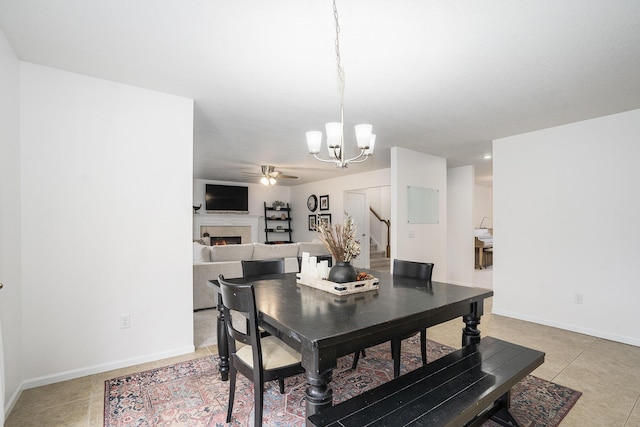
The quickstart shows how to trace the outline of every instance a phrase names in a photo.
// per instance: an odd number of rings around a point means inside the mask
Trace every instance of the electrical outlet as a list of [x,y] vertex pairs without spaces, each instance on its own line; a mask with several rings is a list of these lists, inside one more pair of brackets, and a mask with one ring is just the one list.
[[129,313],[125,313],[120,315],[120,328],[122,329],[129,328],[130,326],[130,317]]
[[575,304],[582,304],[583,299],[583,295],[581,294],[575,294],[574,300]]
[[414,230],[409,230],[408,233],[408,238],[415,238],[415,234]]

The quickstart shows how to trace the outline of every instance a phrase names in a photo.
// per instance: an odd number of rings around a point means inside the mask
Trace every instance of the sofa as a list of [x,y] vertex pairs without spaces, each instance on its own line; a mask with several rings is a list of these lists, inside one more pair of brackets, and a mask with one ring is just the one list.
[[223,274],[225,278],[235,278],[242,277],[242,260],[251,260],[279,258],[285,258],[285,272],[299,272],[298,257],[301,257],[303,252],[308,252],[312,256],[326,256],[330,254],[323,243],[319,241],[284,244],[268,244],[256,243],[215,246],[209,246],[202,240],[193,241],[193,305],[194,311],[204,309],[215,308],[217,303],[217,293],[208,284],[209,280],[217,279],[219,274]]

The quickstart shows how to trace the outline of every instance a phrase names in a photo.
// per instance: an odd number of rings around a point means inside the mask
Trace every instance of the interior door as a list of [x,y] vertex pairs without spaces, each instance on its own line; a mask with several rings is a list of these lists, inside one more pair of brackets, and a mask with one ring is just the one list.
[[352,217],[357,228],[357,232],[361,245],[361,253],[359,257],[352,261],[352,265],[357,268],[369,268],[370,264],[370,248],[369,227],[368,202],[366,193],[352,192],[345,192],[345,211]]

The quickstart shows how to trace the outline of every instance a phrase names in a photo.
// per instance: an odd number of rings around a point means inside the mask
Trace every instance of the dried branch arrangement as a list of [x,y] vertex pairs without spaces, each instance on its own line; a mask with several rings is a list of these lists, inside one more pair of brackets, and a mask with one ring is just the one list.
[[318,217],[316,229],[319,238],[323,243],[337,262],[349,262],[360,254],[361,250],[360,242],[356,238],[356,227],[352,217],[345,213],[345,217],[344,224],[337,224],[332,226]]

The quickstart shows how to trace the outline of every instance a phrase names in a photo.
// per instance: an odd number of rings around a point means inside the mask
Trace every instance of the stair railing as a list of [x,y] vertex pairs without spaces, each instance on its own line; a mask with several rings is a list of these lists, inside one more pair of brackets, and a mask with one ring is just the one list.
[[390,258],[390,220],[388,220],[382,219],[380,215],[371,207],[370,206],[370,210],[377,219],[381,222],[385,223],[387,227],[387,237],[386,254],[386,258]]

